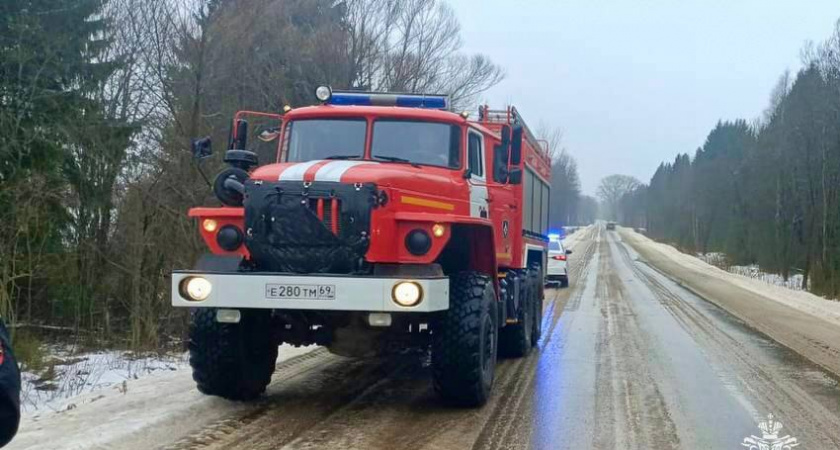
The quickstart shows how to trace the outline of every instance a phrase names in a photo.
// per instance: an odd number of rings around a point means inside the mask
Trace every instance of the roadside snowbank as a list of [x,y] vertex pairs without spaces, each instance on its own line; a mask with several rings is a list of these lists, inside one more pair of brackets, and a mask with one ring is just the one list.
[[574,249],[575,245],[585,239],[592,229],[592,225],[577,228],[575,232],[571,234],[566,236],[562,241],[564,248],[569,249]]
[[788,289],[799,291],[803,291],[802,285],[804,276],[800,274],[793,274],[786,280],[781,275],[765,272],[757,265],[729,265],[725,254],[716,252],[706,253],[698,253],[696,257],[709,264],[734,274],[759,280],[769,284],[784,287]]
[[673,263],[702,273],[703,275],[727,282],[773,301],[790,307],[802,312],[840,326],[840,301],[829,300],[804,291],[796,291],[780,286],[769,284],[764,281],[730,273],[707,263],[694,256],[683,253],[669,245],[656,242],[630,229],[620,228],[621,236],[635,246],[641,246],[658,253]]
[[115,386],[124,389],[124,384],[131,380],[167,373],[188,367],[187,354],[156,355],[139,358],[127,352],[112,351],[76,354],[71,347],[57,346],[49,346],[45,349],[50,356],[46,362],[47,368],[37,373],[26,371],[22,372],[21,407],[24,414],[33,414],[40,411],[57,411],[66,409],[69,404],[74,404],[76,396]]
[[[18,435],[7,448],[11,450],[27,449],[31,450],[48,448],[52,450],[67,449],[122,448],[157,448],[156,442],[169,435],[185,435],[205,424],[225,418],[236,412],[252,407],[249,403],[231,402],[215,397],[206,396],[198,392],[192,379],[190,370],[153,371],[154,375],[141,377],[137,371],[137,379],[123,379],[118,383],[62,400],[63,407],[56,410],[44,409],[23,415]],[[298,348],[282,345],[278,357],[278,363],[312,351],[318,347]],[[102,370],[102,379],[115,375],[114,380],[126,372]],[[120,442],[120,447],[114,447],[113,442]]]

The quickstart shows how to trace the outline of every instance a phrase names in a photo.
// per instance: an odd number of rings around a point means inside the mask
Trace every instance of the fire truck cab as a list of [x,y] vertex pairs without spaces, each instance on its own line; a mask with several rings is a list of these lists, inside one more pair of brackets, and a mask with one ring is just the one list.
[[[282,115],[242,112],[235,116],[225,160],[230,166],[217,176],[213,190],[223,207],[196,207],[189,211],[210,251],[192,270],[175,270],[172,275],[172,306],[191,308],[190,360],[198,387],[204,393],[237,400],[254,399],[264,391],[273,372],[279,343],[326,346],[331,352],[346,356],[375,356],[412,348],[430,348],[434,388],[444,400],[463,405],[481,406],[491,393],[497,354],[524,357],[537,343],[541,333],[544,269],[546,265],[550,166],[547,148],[533,136],[514,107],[496,111],[481,106],[476,120],[449,110],[446,96],[339,91],[318,87],[316,106],[287,109]],[[263,131],[261,138],[277,141],[276,158],[263,166],[247,148],[248,116],[276,119],[277,126]],[[209,139],[194,140],[193,151],[199,158],[211,155]]]

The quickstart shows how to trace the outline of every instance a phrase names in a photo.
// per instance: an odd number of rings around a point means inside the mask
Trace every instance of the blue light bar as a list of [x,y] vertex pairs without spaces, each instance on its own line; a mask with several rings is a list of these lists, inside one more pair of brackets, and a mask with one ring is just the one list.
[[436,109],[448,109],[448,97],[443,95],[407,94],[398,94],[367,92],[339,91],[333,91],[331,97],[326,103],[328,104],[344,106],[354,105],[365,106],[391,106]]

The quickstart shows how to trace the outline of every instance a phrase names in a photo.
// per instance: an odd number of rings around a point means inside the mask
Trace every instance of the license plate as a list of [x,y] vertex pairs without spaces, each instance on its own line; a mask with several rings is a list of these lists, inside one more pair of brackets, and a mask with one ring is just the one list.
[[309,300],[334,300],[336,293],[335,285],[315,284],[266,284],[265,289],[265,297],[268,299],[286,299]]

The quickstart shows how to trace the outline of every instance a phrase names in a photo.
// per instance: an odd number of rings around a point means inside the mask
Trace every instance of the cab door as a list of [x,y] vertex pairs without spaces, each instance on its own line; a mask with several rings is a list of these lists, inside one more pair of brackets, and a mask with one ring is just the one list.
[[488,203],[488,195],[485,170],[485,146],[483,134],[472,129],[469,129],[467,140],[468,142],[468,167],[470,175],[468,181],[470,192],[470,211],[471,217],[484,218],[489,218]]

